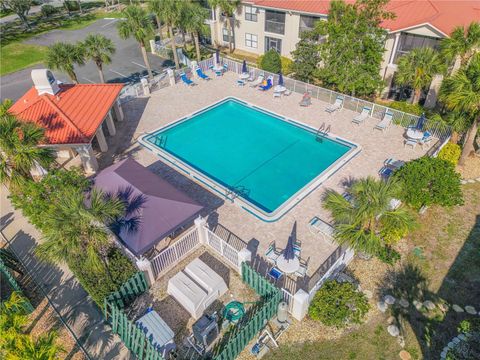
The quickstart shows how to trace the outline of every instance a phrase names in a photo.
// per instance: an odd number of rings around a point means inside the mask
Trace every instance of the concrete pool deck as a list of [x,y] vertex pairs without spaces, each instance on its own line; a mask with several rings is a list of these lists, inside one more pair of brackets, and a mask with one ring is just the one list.
[[[329,213],[322,208],[321,196],[328,187],[342,192],[342,184],[346,179],[370,176],[378,177],[378,172],[385,160],[392,157],[401,160],[407,161],[424,155],[428,149],[423,150],[419,145],[414,149],[404,147],[404,128],[393,125],[384,132],[372,129],[379,121],[371,118],[359,126],[350,122],[357,113],[344,109],[331,114],[325,112],[326,103],[312,98],[312,106],[305,108],[298,105],[302,95],[296,93],[273,99],[273,91],[262,92],[249,86],[241,87],[236,85],[237,75],[227,72],[223,77],[208,81],[195,80],[198,86],[188,87],[181,83],[153,92],[144,109],[138,105],[139,98],[124,105],[127,121],[133,117],[139,118],[131,137],[131,145],[121,144],[123,154],[118,157],[132,156],[139,162],[187,193],[208,209],[208,222],[213,225],[220,223],[249,244],[250,248],[256,250],[259,255],[263,255],[271,242],[275,241],[277,247],[284,248],[295,222],[297,239],[302,243],[302,258],[308,259],[308,274],[311,275],[333,252],[338,245],[310,232],[308,224],[315,215],[329,221]],[[157,155],[139,145],[136,141],[140,136],[196,111],[226,97],[233,96],[271,111],[317,128],[324,123],[331,126],[330,132],[360,145],[363,149],[359,154],[305,198],[278,221],[271,223],[261,221],[234,204],[219,198],[209,191],[163,163]],[[111,146],[112,152],[116,148]]]

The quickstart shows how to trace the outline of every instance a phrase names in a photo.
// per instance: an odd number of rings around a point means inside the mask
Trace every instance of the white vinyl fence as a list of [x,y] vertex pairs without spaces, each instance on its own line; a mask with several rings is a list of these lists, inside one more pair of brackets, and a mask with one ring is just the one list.
[[236,268],[238,268],[239,264],[238,250],[237,250],[216,234],[209,229],[206,229],[207,237],[207,244],[213,249],[221,256],[227,260],[230,264]]

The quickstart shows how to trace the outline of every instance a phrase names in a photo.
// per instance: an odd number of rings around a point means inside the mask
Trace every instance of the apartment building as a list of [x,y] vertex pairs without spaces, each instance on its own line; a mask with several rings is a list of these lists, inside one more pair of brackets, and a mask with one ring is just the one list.
[[[300,34],[304,31],[312,29],[317,21],[327,20],[330,0],[244,0],[235,15],[233,34],[229,34],[226,19],[218,10],[213,11],[210,23],[213,43],[228,46],[229,36],[232,36],[236,49],[260,55],[271,49],[278,51],[282,56],[291,57],[291,53],[300,39]],[[446,0],[391,0],[387,8],[396,14],[396,19],[385,21],[382,25],[388,32],[385,44],[385,52],[381,70],[381,74],[388,84],[385,95],[395,96],[395,86],[392,82],[398,60],[401,56],[418,47],[428,47],[437,48],[441,40],[449,35],[456,26],[466,26],[473,21],[480,21],[480,1]],[[436,79],[435,84],[442,80]],[[353,4],[353,0],[346,1]]]

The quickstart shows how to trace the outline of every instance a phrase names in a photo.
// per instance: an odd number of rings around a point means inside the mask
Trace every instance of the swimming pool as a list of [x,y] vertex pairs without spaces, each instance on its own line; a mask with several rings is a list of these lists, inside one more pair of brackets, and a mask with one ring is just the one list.
[[139,142],[157,154],[167,163],[175,167],[227,199],[237,203],[246,210],[265,221],[273,221],[277,220],[360,151],[360,146],[332,135],[317,136],[317,130],[257,107],[235,98],[229,97],[219,102],[185,117],[140,138]]

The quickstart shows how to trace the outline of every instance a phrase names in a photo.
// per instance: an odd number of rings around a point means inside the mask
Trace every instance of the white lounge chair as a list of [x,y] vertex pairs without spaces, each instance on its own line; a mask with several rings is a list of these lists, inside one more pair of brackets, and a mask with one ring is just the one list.
[[337,97],[334,104],[332,104],[326,107],[325,111],[329,113],[332,113],[340,109],[343,105],[343,98],[338,96]]
[[260,74],[255,81],[253,81],[250,85],[250,87],[256,87],[261,84],[262,84],[265,78],[266,77],[262,74]]
[[371,109],[370,107],[364,106],[361,113],[353,118],[352,121],[352,122],[357,124],[359,125],[365,121],[370,115]]
[[374,127],[374,129],[378,129],[384,131],[390,126],[393,119],[393,113],[391,113],[387,111],[384,115],[383,119]]
[[313,233],[317,234],[321,234],[326,239],[328,238],[333,239],[334,235],[334,229],[332,225],[323,220],[316,216],[311,220],[309,224],[311,229]]

